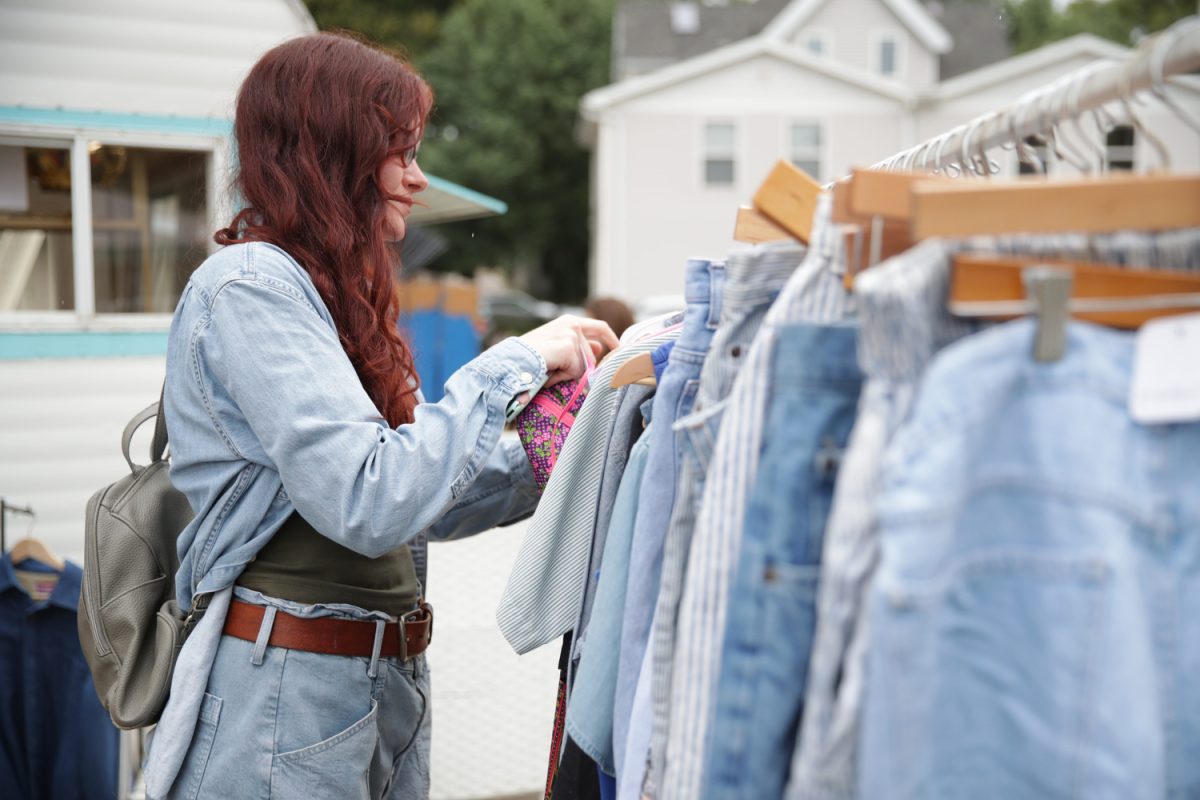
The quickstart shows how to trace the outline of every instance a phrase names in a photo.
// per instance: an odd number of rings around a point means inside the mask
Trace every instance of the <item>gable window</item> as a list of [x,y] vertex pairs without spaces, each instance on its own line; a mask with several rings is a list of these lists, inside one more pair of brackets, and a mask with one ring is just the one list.
[[801,41],[804,48],[810,53],[817,56],[832,56],[832,39],[829,30],[807,30],[802,34]]
[[822,128],[820,124],[808,122],[792,124],[790,128],[790,149],[789,156],[793,164],[802,170],[818,182],[822,180],[823,142]]
[[708,123],[705,127],[705,145],[704,168],[705,184],[709,186],[732,186],[735,180],[735,163],[736,129],[733,123]]
[[889,77],[893,77],[897,74],[898,68],[897,64],[898,60],[898,48],[897,41],[893,38],[889,36],[881,39],[878,45],[878,58],[879,72],[883,75]]
[[208,188],[211,151],[127,146],[103,141],[38,139],[32,138],[0,140],[0,295],[0,312],[73,312],[78,315],[136,313],[171,314],[190,275],[208,254],[210,226]]
[[1135,164],[1135,132],[1133,127],[1128,125],[1118,125],[1106,134],[1106,161],[1108,170],[1123,171],[1133,171]]

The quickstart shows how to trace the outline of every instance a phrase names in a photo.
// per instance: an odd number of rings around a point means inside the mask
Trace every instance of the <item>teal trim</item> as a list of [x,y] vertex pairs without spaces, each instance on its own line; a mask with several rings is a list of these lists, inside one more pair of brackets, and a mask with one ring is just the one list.
[[189,117],[170,115],[148,115],[133,113],[36,108],[24,106],[0,106],[0,122],[68,128],[96,129],[194,135],[226,138],[232,135],[232,121],[224,118]]
[[460,197],[471,202],[481,205],[499,215],[505,214],[508,209],[507,203],[476,191],[467,188],[442,178],[426,174],[428,180],[431,187]]
[[165,356],[167,350],[168,332],[48,332],[26,333],[0,333],[0,360],[8,360],[42,358],[85,358],[131,356]]

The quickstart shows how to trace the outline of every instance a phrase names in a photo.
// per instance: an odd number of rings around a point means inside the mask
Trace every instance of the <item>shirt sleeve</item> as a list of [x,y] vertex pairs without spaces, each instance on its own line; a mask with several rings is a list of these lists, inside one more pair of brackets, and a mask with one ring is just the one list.
[[[210,301],[209,320],[197,337],[194,357],[205,361],[214,385],[201,387],[211,414],[239,456],[277,470],[293,505],[318,531],[358,553],[373,557],[394,549],[436,523],[462,500],[465,506],[480,473],[488,473],[498,447],[509,400],[545,377],[546,367],[540,355],[514,337],[497,344],[449,377],[441,401],[417,406],[413,422],[391,429],[366,393],[332,326],[303,298],[270,279],[242,278],[223,285]],[[222,400],[230,401],[247,425],[222,425],[216,410]]]
[[540,497],[527,456],[519,441],[515,439],[503,439],[494,450],[473,483],[460,500],[430,530],[430,538],[436,541],[448,541],[464,538],[500,526],[511,524],[533,515]]

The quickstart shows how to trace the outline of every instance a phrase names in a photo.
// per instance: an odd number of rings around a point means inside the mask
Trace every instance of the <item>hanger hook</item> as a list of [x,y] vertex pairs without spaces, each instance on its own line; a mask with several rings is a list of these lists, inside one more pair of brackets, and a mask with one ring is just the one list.
[[1046,166],[1034,148],[1027,144],[1017,133],[1017,117],[1018,109],[1010,109],[1007,115],[1007,129],[1018,157],[1019,163],[1032,166],[1036,174],[1046,175]]
[[[940,175],[943,171],[948,172],[951,164],[942,164],[943,152],[946,144],[953,135],[953,130],[939,137],[936,154],[934,158],[935,168],[935,173]],[[949,176],[952,177],[957,177],[957,172]]]
[[976,166],[969,151],[971,138],[978,123],[978,118],[967,124],[960,143],[959,162],[964,171],[969,170],[973,175],[977,175]]
[[980,134],[978,138],[977,149],[978,164],[983,173],[984,177],[990,177],[999,173],[1000,167],[998,163],[987,155],[987,151],[984,144],[985,139],[982,134],[983,128],[998,119],[1000,115],[996,112],[992,112],[979,121]]

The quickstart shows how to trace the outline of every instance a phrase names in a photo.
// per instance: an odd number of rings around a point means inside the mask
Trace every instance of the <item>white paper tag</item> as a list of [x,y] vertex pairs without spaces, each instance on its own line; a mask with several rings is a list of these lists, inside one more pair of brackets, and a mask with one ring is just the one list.
[[1133,420],[1143,424],[1164,424],[1200,420],[1200,313],[1156,319],[1147,323],[1138,331],[1129,404]]

